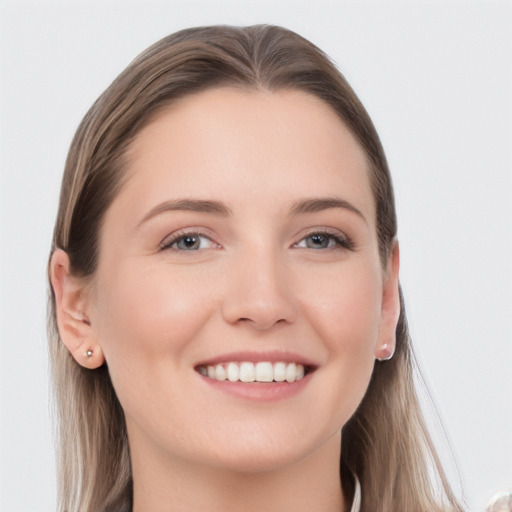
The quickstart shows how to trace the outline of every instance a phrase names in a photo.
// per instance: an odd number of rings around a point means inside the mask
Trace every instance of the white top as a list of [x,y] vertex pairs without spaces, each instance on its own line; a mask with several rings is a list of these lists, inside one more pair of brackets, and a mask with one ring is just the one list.
[[354,475],[355,484],[354,495],[352,506],[350,510],[350,512],[358,512],[360,511],[361,499],[361,488],[360,483],[356,475]]

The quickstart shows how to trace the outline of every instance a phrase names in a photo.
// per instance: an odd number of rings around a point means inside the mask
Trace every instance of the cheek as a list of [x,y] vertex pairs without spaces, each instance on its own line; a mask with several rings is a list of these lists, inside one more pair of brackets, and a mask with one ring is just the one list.
[[104,350],[107,360],[117,361],[120,351],[124,360],[136,358],[160,360],[167,355],[179,353],[201,328],[204,323],[211,314],[216,299],[212,296],[212,290],[205,285],[205,280],[191,272],[172,273],[169,266],[142,266],[123,262],[115,271],[99,275],[97,302],[98,336]]
[[373,353],[373,349],[377,338],[381,314],[382,288],[380,269],[364,263],[351,265],[337,272],[324,276],[322,280],[315,279],[314,286],[307,285],[302,296],[308,305],[304,308],[308,313],[310,323],[315,328],[330,350],[331,356],[342,354],[349,357],[363,357]]
[[[116,267],[110,266],[107,273],[98,273],[96,300],[96,317],[98,338],[104,352],[113,385],[127,417],[140,419],[147,417],[149,425],[165,415],[161,408],[163,403],[167,409],[186,408],[177,386],[171,385],[173,376],[183,375],[189,361],[187,349],[198,339],[198,334],[215,309],[215,299],[212,295],[212,289],[205,285],[205,280],[183,271],[173,273],[168,265],[146,266],[125,260]],[[169,428],[175,424],[168,421]]]
[[[336,277],[324,281],[323,288],[308,286],[309,307],[303,309],[308,312],[309,323],[327,350],[328,357],[327,362],[321,373],[323,393],[324,410],[331,411],[331,419],[329,423],[337,429],[347,422],[362,400],[368,386],[374,366],[374,349],[378,338],[382,290],[380,268],[356,266],[338,272]],[[316,285],[322,284],[316,279]]]

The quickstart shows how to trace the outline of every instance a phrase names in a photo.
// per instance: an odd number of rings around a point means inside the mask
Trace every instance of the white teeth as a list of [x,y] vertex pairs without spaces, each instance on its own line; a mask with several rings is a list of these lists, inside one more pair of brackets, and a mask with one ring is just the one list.
[[285,382],[292,383],[303,378],[305,374],[305,369],[302,364],[279,362],[274,363],[268,362],[260,362],[256,363],[248,362],[230,362],[225,364],[209,365],[198,369],[201,374],[213,379],[221,381],[228,380],[231,382],[235,382],[239,381],[247,383],[254,382]]
[[255,380],[255,369],[254,364],[248,362],[244,362],[240,364],[239,375],[239,380],[243,382],[254,382]]
[[286,381],[290,383],[295,381],[296,370],[296,366],[295,363],[291,363],[287,365],[286,370]]
[[258,362],[255,367],[255,379],[259,382],[273,382],[273,368],[271,362]]
[[237,363],[232,362],[228,364],[227,369],[227,377],[229,381],[234,382],[238,381],[239,377],[239,367]]
[[274,374],[273,380],[277,381],[278,382],[282,382],[285,380],[286,376],[286,363],[282,362],[279,362],[274,364],[273,368]]
[[217,364],[215,368],[215,376],[212,378],[222,381],[227,379],[227,375],[226,371],[222,365],[221,364]]

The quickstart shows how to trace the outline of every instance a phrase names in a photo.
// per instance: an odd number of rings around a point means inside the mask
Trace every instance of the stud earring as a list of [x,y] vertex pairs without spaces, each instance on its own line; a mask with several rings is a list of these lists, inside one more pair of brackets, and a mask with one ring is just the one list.
[[87,358],[89,358],[93,356],[93,353],[92,349],[88,349],[85,354]]
[[377,357],[377,360],[381,362],[389,360],[393,357],[394,353],[394,349],[389,345],[385,344],[381,347],[380,352],[384,355],[381,357]]

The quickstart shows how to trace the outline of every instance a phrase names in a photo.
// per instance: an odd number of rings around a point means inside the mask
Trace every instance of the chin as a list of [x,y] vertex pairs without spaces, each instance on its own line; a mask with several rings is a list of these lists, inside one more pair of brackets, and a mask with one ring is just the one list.
[[296,431],[290,431],[284,436],[267,436],[255,435],[238,437],[235,441],[232,440],[228,443],[219,444],[221,449],[202,454],[206,464],[221,470],[243,474],[271,473],[292,467],[322,452],[339,453],[341,440],[341,435],[333,435],[326,440],[324,436],[315,435],[307,437],[304,432],[299,435]]
[[307,457],[306,455],[301,456],[299,453],[282,453],[262,454],[260,450],[260,453],[245,454],[239,454],[233,453],[230,457],[219,460],[217,458],[213,465],[216,469],[226,471],[232,473],[237,473],[241,475],[250,475],[270,473],[276,472],[293,466],[303,459]]

